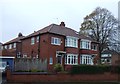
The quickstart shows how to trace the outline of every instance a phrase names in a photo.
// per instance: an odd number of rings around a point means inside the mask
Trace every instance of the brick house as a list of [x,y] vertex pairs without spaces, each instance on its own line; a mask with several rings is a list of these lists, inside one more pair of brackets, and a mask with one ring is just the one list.
[[98,57],[98,43],[94,41],[90,38],[83,35],[79,35],[79,33],[74,30],[70,28],[64,26],[66,25],[62,21],[60,25],[52,24],[44,28],[29,35],[22,39],[21,38],[22,46],[22,57],[25,58],[34,58],[47,59],[48,66],[48,70],[52,70],[54,64],[59,63],[63,65],[65,69],[69,68],[71,66],[69,65],[86,64],[92,65],[94,64],[93,61],[94,58]]
[[19,33],[17,38],[11,40],[1,45],[3,46],[2,49],[2,54],[1,52],[0,56],[11,56],[16,58],[16,55],[17,57],[20,53],[22,48],[21,47],[21,39],[25,37],[21,34],[23,33]]
[[60,25],[54,24],[52,24],[46,27],[31,34],[27,36],[22,36],[22,34],[19,34],[18,37],[4,44],[3,45],[3,56],[10,55],[14,56],[17,58],[38,58],[43,60],[47,59],[48,70],[50,71],[54,69],[53,68],[54,64],[59,63],[64,66],[64,69],[68,69],[72,66],[71,65],[85,64],[92,65],[96,63],[97,62],[96,59],[98,59],[98,43],[93,40],[89,37],[83,36],[85,35],[80,35],[79,33],[72,29],[67,27],[65,27],[65,23],[63,22],[62,21]]

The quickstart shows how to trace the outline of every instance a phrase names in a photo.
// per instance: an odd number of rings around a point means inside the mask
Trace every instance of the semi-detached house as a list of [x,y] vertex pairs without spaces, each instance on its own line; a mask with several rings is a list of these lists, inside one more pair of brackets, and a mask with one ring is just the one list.
[[[20,40],[21,44],[21,48],[19,54],[17,51],[16,58],[33,58],[44,59],[42,60],[47,59],[47,62],[48,70],[52,70],[54,65],[54,64],[58,63],[64,66],[65,70],[66,69],[72,66],[70,65],[86,64],[91,65],[95,64],[98,57],[98,43],[93,40],[90,38],[83,35],[80,35],[79,33],[72,29],[67,27],[65,27],[65,23],[63,22],[62,21],[60,25],[54,24],[52,24],[44,28],[29,35],[21,39]],[[5,48],[5,45],[4,46]]]

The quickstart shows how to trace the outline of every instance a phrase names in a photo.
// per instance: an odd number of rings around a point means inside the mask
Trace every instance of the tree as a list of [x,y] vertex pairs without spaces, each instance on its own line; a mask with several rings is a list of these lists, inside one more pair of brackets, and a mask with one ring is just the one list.
[[[104,49],[108,48],[112,48],[109,46],[113,46],[112,42],[113,43],[116,44],[116,38],[117,40],[116,36],[118,25],[118,21],[107,9],[103,8],[97,7],[93,12],[85,17],[83,23],[81,24],[80,33],[87,35],[88,35],[94,39],[95,41],[99,42],[99,47],[98,45],[99,49],[99,57],[101,57],[101,53]],[[99,63],[101,63],[100,61],[99,59]]]

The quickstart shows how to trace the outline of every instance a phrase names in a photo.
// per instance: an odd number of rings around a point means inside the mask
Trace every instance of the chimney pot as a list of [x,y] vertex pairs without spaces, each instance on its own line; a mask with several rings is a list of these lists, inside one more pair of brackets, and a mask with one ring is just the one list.
[[60,26],[64,26],[65,28],[65,23],[63,22],[61,22]]
[[19,37],[23,36],[21,32],[18,34],[18,38]]

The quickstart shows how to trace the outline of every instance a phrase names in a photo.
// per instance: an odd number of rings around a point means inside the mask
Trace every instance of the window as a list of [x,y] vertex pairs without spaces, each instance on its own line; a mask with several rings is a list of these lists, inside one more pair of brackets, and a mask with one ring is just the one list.
[[109,54],[102,54],[101,57],[111,57],[113,55]]
[[25,54],[23,54],[23,58],[27,58],[27,55]]
[[21,56],[21,52],[18,52],[17,54],[17,58],[20,58]]
[[60,38],[52,37],[51,40],[51,44],[58,45],[62,44],[61,43],[61,39]]
[[33,36],[31,39],[31,45],[35,44],[35,38]]
[[78,38],[69,36],[67,36],[66,41],[66,43],[65,43],[67,47],[76,47],[77,49],[78,45]]
[[7,45],[5,45],[4,48],[7,49]]
[[50,57],[49,62],[49,64],[53,64],[53,59],[54,58]]
[[36,37],[36,42],[39,42],[39,36]]
[[14,43],[13,46],[13,48],[16,48],[16,43]]
[[93,44],[92,45],[92,50],[97,50],[97,45]]
[[12,49],[12,44],[9,44],[9,49]]
[[81,65],[82,64],[93,65],[93,59],[91,55],[81,55],[80,60]]
[[78,55],[74,54],[67,54],[67,56],[65,58],[65,63],[67,64],[74,65],[78,64]]
[[91,45],[90,47],[91,42],[88,40],[81,40],[80,44],[80,48],[83,49],[91,49]]
[[36,58],[38,58],[38,54],[37,53]]

